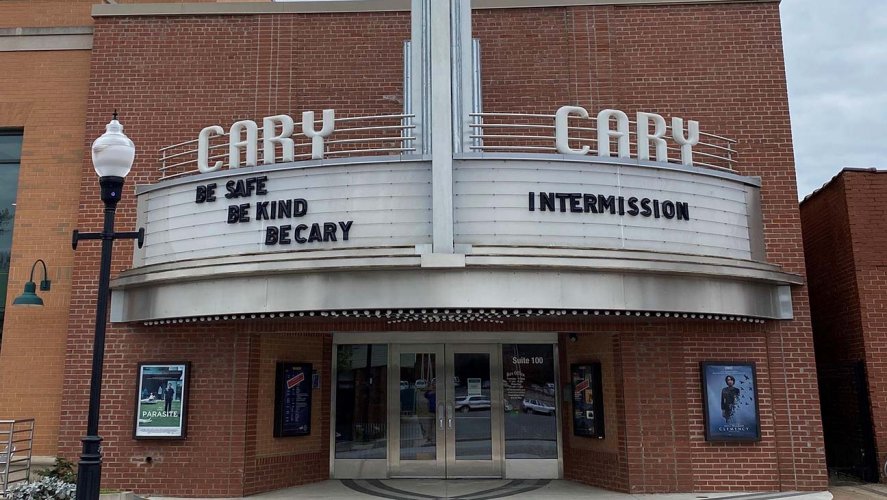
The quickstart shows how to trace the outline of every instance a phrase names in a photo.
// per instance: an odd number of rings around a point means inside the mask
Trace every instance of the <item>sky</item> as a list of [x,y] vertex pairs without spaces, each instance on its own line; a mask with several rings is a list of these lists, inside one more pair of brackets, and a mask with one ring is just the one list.
[[887,0],[782,0],[781,8],[786,68],[799,194],[801,199],[827,182],[844,167],[855,167],[887,169],[887,47]]

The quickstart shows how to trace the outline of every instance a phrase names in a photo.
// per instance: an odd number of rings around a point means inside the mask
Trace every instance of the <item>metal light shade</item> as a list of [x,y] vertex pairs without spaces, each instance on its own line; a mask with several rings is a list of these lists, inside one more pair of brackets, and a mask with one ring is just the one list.
[[95,170],[99,177],[115,177],[124,178],[129,172],[134,161],[135,149],[134,143],[123,133],[123,126],[116,118],[116,112],[114,118],[106,126],[106,132],[94,141],[92,148],[92,160]]
[[44,302],[36,293],[36,285],[34,281],[34,272],[38,263],[43,266],[43,279],[40,283],[40,291],[49,291],[51,288],[51,281],[48,279],[46,265],[42,259],[37,259],[32,266],[30,276],[30,280],[25,284],[23,293],[14,299],[13,306],[43,306]]
[[15,298],[13,302],[13,306],[43,306],[44,304],[43,300],[36,294],[36,284],[32,281],[30,281],[25,283],[24,291],[21,295]]

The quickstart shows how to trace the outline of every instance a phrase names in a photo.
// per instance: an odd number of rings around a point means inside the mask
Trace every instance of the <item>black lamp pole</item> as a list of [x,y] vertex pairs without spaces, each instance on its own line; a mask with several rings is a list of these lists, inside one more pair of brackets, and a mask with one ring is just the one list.
[[74,231],[71,246],[76,250],[79,240],[102,239],[102,247],[99,277],[92,365],[90,387],[89,409],[87,427],[87,434],[82,440],[83,446],[78,468],[76,500],[98,500],[100,492],[101,466],[102,462],[101,445],[102,439],[98,434],[101,388],[106,328],[113,241],[119,239],[136,239],[140,249],[144,241],[144,229],[134,232],[114,232],[114,222],[117,204],[121,198],[121,192],[124,182],[124,177],[106,176],[100,178],[101,198],[105,205],[103,231],[99,233],[81,233]]

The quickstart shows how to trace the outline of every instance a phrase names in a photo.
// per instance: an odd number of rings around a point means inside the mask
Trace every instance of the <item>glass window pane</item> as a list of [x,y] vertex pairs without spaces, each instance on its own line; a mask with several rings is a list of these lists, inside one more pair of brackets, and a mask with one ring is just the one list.
[[336,416],[336,459],[385,459],[387,455],[387,386],[388,356],[387,345],[377,344],[337,345]]
[[4,132],[0,132],[0,162],[8,162],[17,163],[20,161],[22,137],[21,132],[10,133]]
[[436,434],[437,412],[436,368],[436,355],[432,353],[413,352],[400,354],[400,460],[437,460]]
[[491,386],[490,355],[486,353],[453,353],[454,371],[454,384],[455,388],[454,399],[455,421],[455,460],[492,460]]
[[538,344],[503,344],[503,381],[505,401],[505,450],[507,459],[557,459],[557,404],[554,363],[554,350],[552,345]]
[[2,332],[3,322],[7,297],[8,277],[11,257],[12,235],[18,184],[21,142],[22,136],[21,132],[12,133],[6,132],[0,132],[0,332]]
[[12,242],[13,221],[15,213],[18,178],[19,174],[19,164],[0,164],[0,253],[6,252],[8,254],[11,248]]

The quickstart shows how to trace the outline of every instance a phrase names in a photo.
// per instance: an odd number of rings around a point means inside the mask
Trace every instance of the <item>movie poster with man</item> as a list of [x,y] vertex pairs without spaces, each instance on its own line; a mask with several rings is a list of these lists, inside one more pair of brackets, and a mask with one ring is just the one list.
[[183,362],[166,364],[154,363],[139,363],[138,368],[138,402],[135,421],[134,438],[179,439],[186,437],[186,406],[190,363]]
[[701,369],[703,393],[706,441],[758,441],[760,437],[760,428],[755,367],[754,363],[702,362]]

